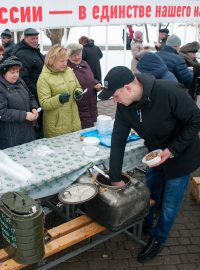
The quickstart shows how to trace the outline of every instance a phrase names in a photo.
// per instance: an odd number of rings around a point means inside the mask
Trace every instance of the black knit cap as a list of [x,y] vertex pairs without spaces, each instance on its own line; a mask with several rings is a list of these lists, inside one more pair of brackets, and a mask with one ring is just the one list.
[[114,93],[117,89],[121,88],[125,85],[131,83],[133,80],[134,82],[135,77],[131,70],[128,68],[124,66],[117,66],[113,68],[107,73],[107,74],[104,80],[104,88],[98,96],[98,98],[102,100],[106,100],[110,98]]
[[21,69],[22,65],[22,64],[19,59],[15,56],[10,56],[12,57],[9,57],[5,59],[3,59],[0,63],[0,72],[1,74],[5,74],[10,67],[18,65]]
[[161,29],[159,31],[160,33],[164,33],[169,34],[169,30],[166,28]]
[[12,36],[12,34],[10,30],[9,29],[5,29],[1,34],[1,38],[4,37],[6,37],[11,38]]
[[24,36],[32,36],[39,35],[39,33],[36,29],[32,28],[28,28],[24,30]]

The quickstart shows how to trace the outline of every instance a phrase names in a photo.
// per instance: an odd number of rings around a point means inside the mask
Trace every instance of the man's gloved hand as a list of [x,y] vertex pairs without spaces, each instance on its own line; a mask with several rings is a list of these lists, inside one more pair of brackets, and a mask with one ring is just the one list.
[[70,95],[67,93],[63,93],[59,95],[59,100],[61,104],[63,104],[67,102],[69,102]]
[[74,91],[74,99],[77,101],[81,100],[81,98],[82,98],[84,94],[82,89],[78,88]]

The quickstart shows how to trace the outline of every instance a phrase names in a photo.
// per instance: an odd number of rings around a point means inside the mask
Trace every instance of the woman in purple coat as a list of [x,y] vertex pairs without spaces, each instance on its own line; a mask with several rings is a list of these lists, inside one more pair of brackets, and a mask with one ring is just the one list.
[[82,128],[88,128],[93,126],[97,119],[98,112],[97,111],[97,92],[100,91],[102,86],[100,82],[95,79],[92,71],[90,67],[86,61],[82,60],[82,52],[83,46],[80,44],[76,43],[72,43],[66,47],[70,50],[70,54],[68,62],[68,66],[71,67],[75,74],[83,90],[87,89],[87,91],[77,103],[79,111],[81,122]]

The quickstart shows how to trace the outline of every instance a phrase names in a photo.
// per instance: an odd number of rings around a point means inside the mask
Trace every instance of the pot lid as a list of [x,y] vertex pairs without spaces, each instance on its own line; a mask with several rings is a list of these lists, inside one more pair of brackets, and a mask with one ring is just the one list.
[[25,193],[21,192],[10,192],[3,194],[1,198],[2,203],[11,211],[16,214],[23,215],[31,214],[36,212],[38,210],[39,206],[37,202]]
[[95,185],[91,184],[76,183],[78,184],[74,184],[66,188],[59,193],[58,197],[61,202],[69,204],[77,204],[85,202],[91,199],[98,193],[98,189]]

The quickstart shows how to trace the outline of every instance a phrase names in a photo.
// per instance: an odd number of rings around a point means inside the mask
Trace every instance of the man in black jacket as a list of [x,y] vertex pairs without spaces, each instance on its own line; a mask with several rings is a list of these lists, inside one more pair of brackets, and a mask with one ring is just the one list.
[[107,99],[113,96],[113,100],[118,103],[112,138],[110,160],[110,177],[113,185],[123,186],[124,182],[120,178],[122,167],[124,152],[128,136],[132,127],[144,139],[146,147],[151,151],[158,149],[162,149],[160,154],[161,160],[155,167],[147,168],[146,183],[150,190],[151,194],[151,198],[155,200],[156,204],[150,211],[145,221],[150,228],[153,222],[153,216],[160,200],[160,192],[164,184],[164,195],[161,212],[156,226],[150,232],[150,238],[146,246],[143,248],[138,257],[138,261],[145,262],[154,257],[160,250],[166,241],[180,207],[181,202],[189,180],[189,174],[197,168],[200,164],[200,142],[198,134],[200,130],[200,111],[189,95],[185,91],[182,85],[172,81],[158,80],[153,77],[142,74],[135,76],[127,67],[119,66],[110,70],[106,76],[104,83],[105,87],[98,97],[103,100]]
[[23,65],[20,74],[21,78],[25,81],[29,89],[36,98],[37,98],[37,81],[42,70],[44,63],[44,56],[40,53],[40,49],[38,47],[38,38],[39,32],[35,29],[31,28],[27,28],[24,32],[24,38],[19,44],[18,43],[14,49],[14,54],[19,58]]
[[[38,103],[37,86],[37,81],[42,70],[44,63],[44,56],[40,53],[40,49],[38,47],[38,37],[39,33],[36,29],[32,28],[27,28],[24,32],[24,38],[19,44],[18,43],[14,49],[14,55],[18,57],[22,63],[22,67],[20,73],[21,78],[23,79],[28,87],[28,88],[35,97]],[[38,124],[39,126],[36,130],[37,138],[41,138],[43,137],[42,126],[42,114],[40,113],[38,120]]]
[[5,58],[9,57],[13,55],[13,49],[15,45],[12,39],[12,34],[10,30],[9,29],[5,29],[1,34],[2,45],[3,45],[5,51],[4,52],[4,58]]

